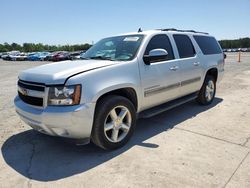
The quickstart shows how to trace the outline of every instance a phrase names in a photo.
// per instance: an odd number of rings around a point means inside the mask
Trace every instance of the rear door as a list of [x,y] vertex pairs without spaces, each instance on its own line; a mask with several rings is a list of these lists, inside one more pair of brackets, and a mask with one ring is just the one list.
[[202,80],[201,78],[202,74],[202,66],[191,39],[188,35],[182,34],[174,34],[173,36],[178,52],[179,56],[179,60],[181,85],[180,91],[182,96],[198,91],[200,88]]

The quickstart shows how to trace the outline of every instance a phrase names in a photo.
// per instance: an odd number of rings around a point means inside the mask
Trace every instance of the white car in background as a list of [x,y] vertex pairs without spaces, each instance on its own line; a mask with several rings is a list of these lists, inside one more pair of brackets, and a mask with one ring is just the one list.
[[2,57],[3,60],[12,60],[13,58],[14,57],[19,55],[20,53],[20,51],[11,51],[9,52],[8,52],[4,55]]
[[7,52],[4,56],[3,54],[1,58],[4,60],[13,61],[23,61],[27,60],[27,54],[22,52],[22,53],[19,51],[10,51],[12,52]]

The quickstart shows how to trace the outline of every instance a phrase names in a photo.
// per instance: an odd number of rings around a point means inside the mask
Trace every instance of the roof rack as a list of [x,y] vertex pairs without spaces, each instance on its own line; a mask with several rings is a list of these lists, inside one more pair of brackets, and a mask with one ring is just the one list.
[[171,31],[184,32],[189,32],[196,33],[207,34],[207,35],[210,33],[196,31],[194,30],[180,30],[173,28],[168,28],[166,29],[160,29],[158,30],[165,31]]

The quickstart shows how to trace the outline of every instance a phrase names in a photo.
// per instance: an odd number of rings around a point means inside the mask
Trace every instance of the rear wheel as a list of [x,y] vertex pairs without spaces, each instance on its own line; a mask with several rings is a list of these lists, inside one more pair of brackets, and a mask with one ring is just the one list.
[[133,105],[127,98],[119,96],[111,95],[113,96],[108,96],[100,100],[97,105],[92,133],[92,140],[95,144],[104,149],[110,150],[115,149],[121,147],[126,144],[132,135],[134,131],[136,122],[136,111]]
[[198,103],[204,105],[208,105],[212,103],[214,99],[216,91],[216,82],[214,77],[210,75],[207,75],[204,82],[202,87],[200,91],[199,92],[197,100]]

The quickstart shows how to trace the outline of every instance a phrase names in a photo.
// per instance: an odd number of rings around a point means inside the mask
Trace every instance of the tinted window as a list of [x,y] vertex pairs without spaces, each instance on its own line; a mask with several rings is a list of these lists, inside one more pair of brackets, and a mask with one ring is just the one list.
[[194,36],[194,38],[198,44],[204,55],[219,54],[223,52],[221,50],[218,43],[214,37],[204,36]]
[[157,35],[152,38],[149,43],[146,49],[145,54],[145,55],[149,55],[149,51],[153,50],[154,49],[160,49],[158,48],[164,49],[168,52],[168,56],[167,59],[169,60],[174,59],[174,57],[172,47],[168,37],[166,36],[168,35],[162,34],[161,35]]
[[187,35],[174,35],[173,38],[174,36],[175,43],[176,43],[180,58],[186,58],[195,56],[196,53],[195,52],[194,47],[190,39]]

